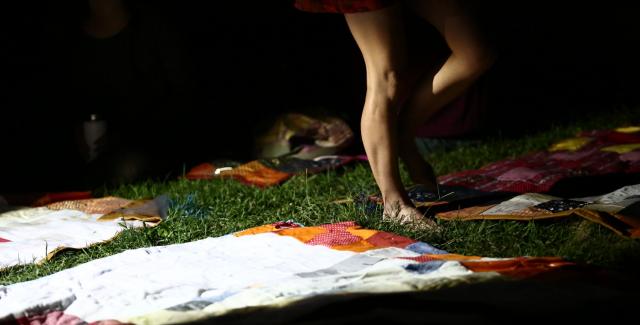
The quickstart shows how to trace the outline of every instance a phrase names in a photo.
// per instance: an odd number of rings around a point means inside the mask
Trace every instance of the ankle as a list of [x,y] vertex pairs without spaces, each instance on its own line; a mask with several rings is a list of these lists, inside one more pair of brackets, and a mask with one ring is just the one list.
[[398,196],[384,196],[383,199],[384,204],[385,208],[400,209],[404,208],[405,207],[410,206],[412,207],[413,205],[408,195],[406,197]]

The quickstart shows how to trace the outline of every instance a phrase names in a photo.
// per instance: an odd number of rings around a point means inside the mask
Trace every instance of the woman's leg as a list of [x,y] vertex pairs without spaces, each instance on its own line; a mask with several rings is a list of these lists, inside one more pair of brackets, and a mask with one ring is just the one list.
[[416,147],[415,138],[418,128],[424,124],[431,116],[448,103],[460,95],[480,76],[491,66],[494,60],[494,55],[483,39],[472,18],[461,6],[461,2],[456,0],[439,1],[435,0],[413,0],[408,3],[411,10],[415,12],[436,27],[444,38],[451,51],[444,64],[425,75],[421,82],[415,87],[413,96],[401,113],[399,133],[399,142],[400,154],[407,167],[411,178],[414,183],[424,184],[435,189],[436,181],[432,168],[422,157]]
[[369,159],[374,177],[380,189],[384,202],[384,216],[400,221],[414,221],[421,217],[420,213],[412,204],[401,182],[398,164],[398,156],[397,127],[399,110],[406,97],[406,86],[407,58],[402,17],[402,7],[398,5],[370,12],[346,14],[346,20],[353,36],[361,51],[366,65],[367,87],[366,97],[361,120],[361,133],[364,146]]

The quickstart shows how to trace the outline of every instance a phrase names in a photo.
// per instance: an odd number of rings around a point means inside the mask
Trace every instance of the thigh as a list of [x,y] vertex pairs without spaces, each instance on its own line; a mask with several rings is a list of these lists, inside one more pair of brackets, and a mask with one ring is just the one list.
[[361,51],[367,67],[368,78],[371,73],[383,73],[387,71],[402,71],[406,69],[407,61],[405,34],[404,25],[402,19],[403,10],[401,5],[397,4],[380,10],[348,14],[344,14],[350,30],[357,44]]

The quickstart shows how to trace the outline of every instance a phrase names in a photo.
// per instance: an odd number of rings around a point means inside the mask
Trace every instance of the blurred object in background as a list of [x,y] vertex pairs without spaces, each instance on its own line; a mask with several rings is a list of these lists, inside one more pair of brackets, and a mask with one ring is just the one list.
[[346,122],[339,118],[327,116],[316,118],[297,113],[289,113],[278,117],[270,129],[256,139],[255,155],[259,158],[271,158],[283,156],[289,156],[304,159],[312,159],[320,156],[336,154],[350,145],[354,138],[353,132]]
[[90,162],[97,158],[98,156],[108,144],[108,141],[106,137],[107,131],[107,122],[101,118],[98,114],[90,114],[89,119],[83,123],[83,128],[84,142],[82,147],[83,151],[83,155],[86,161]]

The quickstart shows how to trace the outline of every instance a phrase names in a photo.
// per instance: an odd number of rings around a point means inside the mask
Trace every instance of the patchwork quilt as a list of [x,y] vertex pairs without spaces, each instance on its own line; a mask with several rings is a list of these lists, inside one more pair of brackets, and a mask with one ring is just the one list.
[[539,193],[548,192],[560,181],[568,178],[614,174],[627,174],[640,172],[640,127],[626,127],[613,130],[600,130],[581,132],[574,138],[564,140],[554,144],[546,151],[535,152],[524,156],[492,163],[476,170],[458,172],[439,177],[439,183],[450,186],[460,186],[478,190],[493,192],[499,191],[521,193],[535,192]]
[[635,238],[640,238],[640,184],[624,187],[604,195],[589,197],[568,199],[537,193],[526,193],[496,204],[488,204],[435,214],[437,218],[451,220],[506,219],[511,220],[532,220],[574,216],[578,216],[602,225],[606,227],[620,235]]
[[367,161],[366,156],[323,156],[312,159],[302,159],[293,157],[266,159],[257,160],[236,166],[217,166],[212,163],[203,163],[192,168],[185,176],[189,180],[206,179],[211,179],[216,177],[237,179],[243,183],[260,187],[268,187],[277,185],[285,181],[294,175],[307,173],[311,174],[337,168],[349,163],[356,161]]
[[137,201],[114,197],[108,197],[93,199],[62,201],[35,208],[17,208],[0,214],[0,269],[23,264],[37,263],[50,258],[62,250],[71,248],[76,249],[82,248],[112,239],[126,227],[156,226],[165,216],[168,205],[167,196],[160,196],[152,200],[141,200]]
[[345,222],[307,227],[289,221],[266,225],[215,238],[208,238],[188,243],[136,249],[86,263],[36,280],[0,287],[0,322],[11,324],[73,324],[87,322],[98,324],[118,324],[122,322],[141,324],[179,323],[200,320],[255,306],[284,306],[293,302],[320,295],[346,295],[354,293],[383,293],[431,290],[499,278],[522,278],[568,267],[573,264],[558,258],[521,257],[501,259],[451,254],[425,243],[391,233],[362,228],[353,222]]

